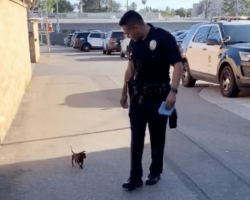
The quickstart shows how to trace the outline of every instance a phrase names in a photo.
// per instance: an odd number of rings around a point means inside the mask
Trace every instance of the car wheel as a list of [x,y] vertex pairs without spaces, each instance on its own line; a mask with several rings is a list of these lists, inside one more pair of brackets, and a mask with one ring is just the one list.
[[106,55],[111,55],[111,51],[108,50],[108,48],[106,48]]
[[196,81],[191,75],[188,62],[186,60],[183,64],[183,68],[182,81],[183,86],[188,87],[194,87],[196,82]]
[[125,55],[121,50],[120,53],[120,57],[125,57]]
[[221,94],[225,97],[237,97],[240,91],[236,83],[234,74],[230,66],[225,66],[222,70],[221,74],[220,75],[220,86]]
[[81,50],[85,52],[89,52],[91,47],[89,44],[85,44],[83,45]]
[[103,54],[106,54],[106,51],[103,44]]

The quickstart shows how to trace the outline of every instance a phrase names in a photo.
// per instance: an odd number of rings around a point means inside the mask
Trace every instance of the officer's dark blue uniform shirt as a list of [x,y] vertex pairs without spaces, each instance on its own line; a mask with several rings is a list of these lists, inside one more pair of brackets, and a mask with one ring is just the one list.
[[169,72],[170,68],[170,65],[174,65],[178,62],[182,61],[181,57],[175,38],[169,32],[164,30],[160,28],[156,28],[152,25],[148,24],[151,28],[148,34],[145,39],[141,40],[135,42],[135,41],[131,40],[129,46],[129,60],[133,62],[136,71],[138,75],[135,79],[145,82],[153,82],[155,83],[170,82]]

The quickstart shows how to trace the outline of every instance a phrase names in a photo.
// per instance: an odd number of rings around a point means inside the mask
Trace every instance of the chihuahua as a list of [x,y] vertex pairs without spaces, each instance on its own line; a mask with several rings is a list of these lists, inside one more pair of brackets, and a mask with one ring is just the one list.
[[77,162],[82,170],[83,168],[83,162],[85,158],[86,160],[86,153],[85,152],[87,151],[83,151],[79,153],[74,153],[72,149],[72,148],[71,146],[71,150],[73,154],[72,157],[72,166],[74,166],[73,162],[74,160],[76,164]]

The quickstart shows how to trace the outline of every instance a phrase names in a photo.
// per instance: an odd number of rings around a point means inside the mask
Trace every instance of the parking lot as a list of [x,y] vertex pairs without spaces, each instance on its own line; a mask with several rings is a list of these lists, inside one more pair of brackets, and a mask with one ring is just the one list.
[[[119,53],[112,55],[103,55],[101,49],[85,53],[69,47],[56,46],[51,48],[51,54],[49,58],[46,47],[42,47],[42,56],[39,62],[34,68],[32,81],[24,97],[12,126],[1,147],[0,162],[1,188],[7,188],[0,191],[0,196],[4,199],[56,199],[107,199],[111,200],[134,199],[144,199],[203,200],[211,199],[248,200],[250,193],[250,174],[249,170],[250,162],[249,155],[250,145],[249,120],[230,110],[222,108],[220,103],[213,102],[203,98],[211,86],[214,96],[221,96],[216,86],[205,82],[198,82],[194,88],[186,88],[180,85],[180,91],[177,97],[178,127],[174,130],[167,129],[167,136],[162,180],[156,185],[151,187],[146,186],[131,193],[122,190],[121,185],[129,176],[129,156],[130,132],[128,116],[128,111],[120,108],[119,101],[127,59],[119,57]],[[82,171],[78,166],[72,167],[70,145],[76,152],[87,150],[87,157]],[[147,175],[150,162],[150,152],[149,135],[147,134],[145,141],[145,147],[143,161],[144,179]],[[240,101],[249,102],[249,95],[230,100],[230,106],[236,107]]]

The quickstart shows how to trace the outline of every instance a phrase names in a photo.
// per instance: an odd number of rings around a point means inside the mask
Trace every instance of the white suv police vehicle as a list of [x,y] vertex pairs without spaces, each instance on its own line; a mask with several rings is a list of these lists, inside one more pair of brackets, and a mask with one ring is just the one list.
[[250,18],[246,17],[215,17],[209,22],[201,23],[191,27],[185,39],[181,45],[180,48],[183,60],[183,68],[182,84],[186,87],[194,87],[197,80],[201,80],[214,83],[220,84],[221,93],[225,97],[237,97],[241,89],[246,88],[250,89]]
[[88,52],[92,49],[102,49],[102,45],[105,34],[101,32],[83,31],[85,32],[81,32],[77,33],[74,39],[73,44],[73,48],[82,50],[83,51]]

